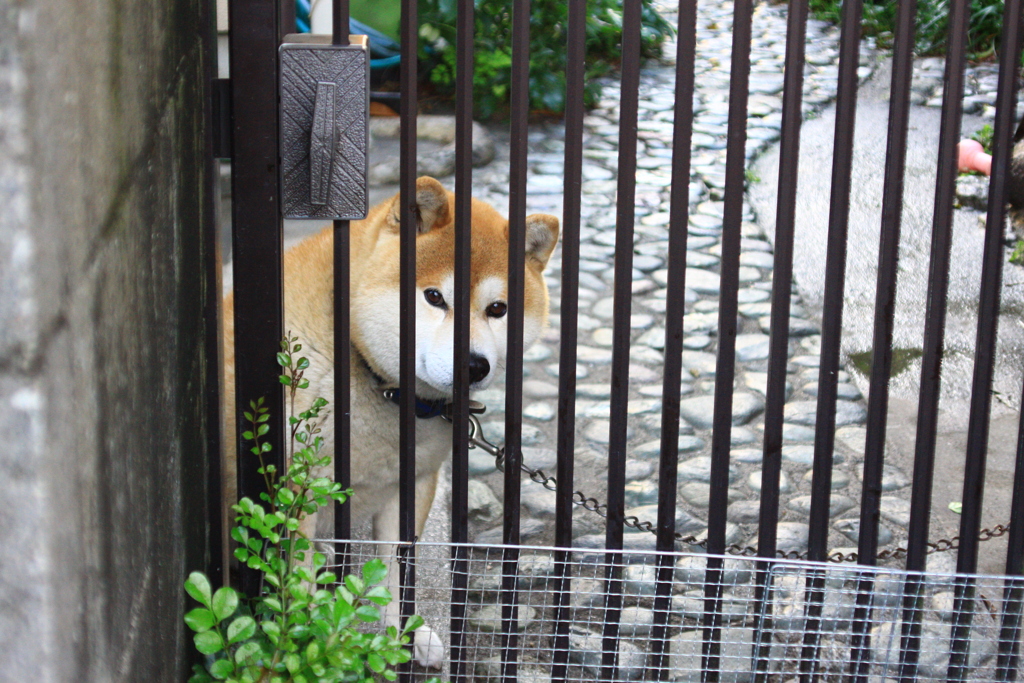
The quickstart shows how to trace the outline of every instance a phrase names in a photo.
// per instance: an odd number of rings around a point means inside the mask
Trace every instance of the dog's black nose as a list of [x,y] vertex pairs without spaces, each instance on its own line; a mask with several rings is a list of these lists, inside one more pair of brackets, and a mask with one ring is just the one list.
[[471,353],[469,363],[470,379],[472,384],[482,381],[489,373],[490,367],[488,360],[482,355]]

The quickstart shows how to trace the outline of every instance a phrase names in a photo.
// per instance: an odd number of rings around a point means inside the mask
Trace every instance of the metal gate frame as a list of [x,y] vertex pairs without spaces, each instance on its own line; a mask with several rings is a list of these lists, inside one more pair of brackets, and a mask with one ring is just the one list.
[[[282,301],[282,235],[277,184],[277,46],[294,25],[294,10],[280,0],[230,0],[235,328],[246,347],[238,347],[236,389],[239,405],[252,396],[267,396],[271,413],[284,414],[274,359],[283,330]],[[640,64],[640,0],[624,0],[602,681],[615,678],[617,626],[621,607],[636,124]],[[586,0],[569,0],[555,563],[559,568],[552,591],[555,611],[553,681],[565,678],[568,639]],[[907,570],[925,569],[969,2],[951,1]],[[1002,261],[1002,227],[1020,55],[1020,0],[1006,0],[957,573],[976,571]],[[894,52],[860,535],[860,564],[872,565],[876,556],[912,57],[915,0],[901,0]],[[775,559],[807,0],[790,0],[759,526],[759,556]],[[456,390],[453,400],[452,634],[463,633],[468,538],[468,282],[471,178],[473,0],[458,0],[456,125]],[[735,0],[715,400],[710,509],[725,511],[727,498],[744,172],[752,0]],[[857,96],[858,30],[863,0],[844,1],[817,424],[835,424],[855,105]],[[516,564],[519,556],[519,466],[522,463],[522,317],[510,316],[506,407],[502,680],[516,681]],[[512,0],[512,40],[509,309],[522,311],[525,247],[529,0]],[[658,550],[673,551],[683,305],[681,296],[667,301],[658,525]],[[403,0],[401,192],[403,197],[414,197],[416,175],[417,17],[415,0]],[[725,551],[725,515],[711,515],[708,534],[704,666],[707,681],[718,681],[722,600],[720,555]],[[689,150],[693,119],[696,4],[680,2],[674,148]],[[668,288],[682,291],[686,281],[689,153],[673,155]],[[809,560],[825,561],[834,431],[816,430]],[[412,351],[415,330],[415,242],[414,202],[402,201],[401,347]],[[401,391],[402,541],[413,542],[414,391]],[[1024,575],[1024,423],[1017,458],[1006,574]],[[348,222],[335,221],[336,348],[348,345]],[[948,680],[963,681],[974,595],[962,581],[958,586]],[[854,623],[864,625],[853,648],[852,675],[865,682],[869,603],[860,601]],[[347,419],[348,354],[337,354],[335,415]],[[348,451],[346,424],[338,425],[337,480],[348,486]],[[655,614],[667,615],[671,565],[660,565]],[[1013,680],[1019,661],[1014,640],[999,640],[1005,658],[999,680]],[[653,671],[668,676],[663,649],[665,620],[655,622]],[[916,648],[920,646],[914,629],[905,635],[906,666],[900,680],[915,680]],[[808,573],[806,602],[814,613],[824,600],[824,577]],[[335,0],[335,42],[345,40],[346,0]],[[452,639],[452,681],[466,680],[470,674],[460,666],[462,644]],[[238,469],[242,496],[260,490],[256,473]],[[402,354],[401,386],[410,387],[415,379],[412,353]],[[336,517],[338,539],[351,537],[347,506]],[[411,614],[415,582],[410,574],[402,594],[403,611]],[[1003,633],[1019,633],[1020,612],[1007,613]],[[761,572],[757,599],[764,600],[769,572]],[[242,572],[242,590],[253,592],[253,574]],[[814,630],[807,630],[805,648],[817,646]],[[274,436],[274,453],[284,453],[280,433]]]

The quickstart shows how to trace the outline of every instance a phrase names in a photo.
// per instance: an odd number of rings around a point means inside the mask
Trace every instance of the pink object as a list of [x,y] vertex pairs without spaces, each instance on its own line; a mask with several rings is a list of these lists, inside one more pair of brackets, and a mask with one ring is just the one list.
[[981,144],[974,140],[966,139],[960,141],[957,146],[958,150],[958,168],[960,172],[971,171],[976,171],[987,175],[991,175],[991,168],[992,160],[991,155],[985,153]]

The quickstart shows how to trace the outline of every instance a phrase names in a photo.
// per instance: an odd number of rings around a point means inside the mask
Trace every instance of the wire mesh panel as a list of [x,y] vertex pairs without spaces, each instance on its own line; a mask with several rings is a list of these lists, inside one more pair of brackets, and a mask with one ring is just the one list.
[[[908,680],[945,680],[951,657],[951,634],[959,591],[970,590],[974,596],[970,613],[963,615],[970,628],[966,681],[1014,680],[1024,674],[1017,656],[1022,644],[1020,627],[1005,628],[1021,610],[1020,578],[919,573],[842,564],[817,563],[629,550],[617,554],[622,581],[614,681],[664,680],[701,681],[706,674],[710,616],[717,612],[718,681],[739,683],[754,680],[759,665],[769,681],[787,681],[804,671],[823,681],[840,681],[849,673],[854,633],[859,630],[870,634],[861,665],[875,683],[898,678],[910,655],[916,657],[917,673]],[[468,590],[462,603],[466,615],[461,636],[464,672],[476,682],[501,680],[503,584],[514,583],[516,589],[519,681],[549,682],[555,656],[556,548],[520,547],[516,574],[504,575],[508,546],[465,545],[464,576]],[[571,553],[567,599],[571,616],[565,681],[592,681],[600,675],[604,650],[606,582],[610,569],[604,551],[577,549]],[[420,544],[416,546],[417,611],[435,631],[445,628],[452,601],[451,544]],[[664,642],[665,672],[654,670],[652,631],[658,567],[666,557],[673,568]],[[351,547],[351,567],[378,556],[393,564],[395,544],[360,543]],[[854,629],[858,595],[865,590],[871,607],[861,629]],[[806,587],[815,579],[825,588],[816,616]],[[716,576],[721,599],[715,608],[704,597],[709,576]],[[768,575],[766,600],[755,600],[755,577],[760,569]],[[910,624],[919,623],[916,646],[907,647]],[[809,658],[804,643],[811,632],[817,643]],[[441,633],[447,649],[444,676],[448,674],[450,633]],[[708,557],[722,561],[722,570],[707,571]],[[753,655],[757,642],[766,642],[760,663]],[[1012,660],[1012,665],[997,677],[997,663]]]

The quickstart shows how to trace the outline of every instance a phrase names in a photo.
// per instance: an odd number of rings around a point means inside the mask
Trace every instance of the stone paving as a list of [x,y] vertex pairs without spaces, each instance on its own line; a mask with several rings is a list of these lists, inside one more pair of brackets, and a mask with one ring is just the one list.
[[[679,468],[679,532],[699,534],[706,530],[712,415],[717,343],[720,242],[722,225],[732,3],[700,4],[687,266]],[[674,93],[674,59],[644,67],[641,79],[633,285],[627,512],[652,521],[656,516],[665,308],[668,295],[666,266]],[[575,487],[603,500],[609,425],[612,297],[619,91],[617,82],[607,83],[599,106],[586,117],[579,317],[576,475]],[[749,208],[745,208],[740,263],[739,324],[733,418],[727,543],[754,543],[757,523],[773,259],[772,248]],[[779,534],[780,550],[806,550],[820,336],[817,322],[793,299]],[[553,472],[559,339],[560,252],[556,252],[547,279],[552,292],[552,325],[542,341],[528,351],[524,384],[524,460]],[[785,46],[785,9],[760,3],[755,10],[746,155],[749,160],[778,141],[780,127]],[[830,548],[856,545],[865,406],[858,389],[845,370],[840,376]],[[531,128],[528,188],[529,210],[561,214],[564,131],[560,124]],[[808,26],[805,113],[834,100],[837,81],[838,29],[813,19]],[[473,451],[475,541],[500,542],[500,479],[487,456]],[[523,541],[551,542],[553,495],[533,483],[523,483]],[[881,541],[888,544],[907,525],[907,474],[892,468],[885,473]],[[496,164],[477,171],[475,193],[503,209],[507,207],[507,169],[500,154]],[[503,389],[497,386],[477,396],[489,406],[484,429],[495,442],[503,438]],[[577,545],[597,547],[603,542],[602,519],[578,509],[574,528]],[[867,45],[862,53],[860,77],[870,75],[875,54]],[[653,543],[651,534],[635,533],[627,535],[627,545],[643,547]],[[664,50],[674,58],[674,44]]]
[[[686,286],[685,303],[677,530],[687,534],[705,535],[709,502],[710,444],[716,362],[719,284],[732,8],[729,2],[700,4]],[[674,45],[668,45],[662,62],[645,65],[641,79],[630,362],[629,441],[626,496],[627,514],[654,521],[656,513],[667,272],[666,267],[674,90]],[[614,235],[619,84],[608,82],[599,106],[586,116],[580,269],[575,488],[604,500],[609,418]],[[727,543],[756,545],[773,260],[772,246],[748,206],[743,221],[727,537]],[[793,294],[778,538],[780,550],[806,551],[820,344],[818,321]],[[839,375],[829,549],[854,552],[858,536],[866,404],[853,377],[844,368]],[[554,474],[560,302],[560,249],[547,274],[552,297],[552,326],[528,353],[524,369],[524,461]],[[779,140],[786,8],[759,3],[755,10],[746,155],[751,159]],[[684,621],[670,641],[672,680],[701,680],[701,632],[686,629],[688,599],[697,619],[703,608],[703,564],[698,556],[677,563],[672,611]],[[559,123],[532,126],[529,139],[528,210],[562,214],[564,130]],[[621,628],[634,639],[620,645],[620,677],[631,680],[643,674],[645,643],[653,617],[647,597],[653,594],[654,568],[637,563],[623,572],[627,597]],[[804,113],[810,116],[834,99],[837,83],[838,29],[813,20],[809,21]],[[488,455],[470,451],[472,541],[483,544],[501,543],[501,478]],[[737,560],[726,564],[726,628],[722,630],[724,666],[747,666],[751,630],[741,625],[749,615],[749,565]],[[903,544],[909,519],[910,474],[888,465],[883,472],[880,544]],[[581,667],[583,680],[597,673],[600,627],[586,628],[586,597],[602,591],[582,578],[574,580],[574,625],[570,640],[570,661]],[[854,600],[839,577],[828,594],[823,614],[835,633],[822,641],[822,657],[845,667]],[[922,655],[922,673],[937,676],[944,671],[949,632],[948,587],[930,587],[925,632],[936,636]],[[522,490],[522,537],[525,544],[552,544],[554,494],[524,479]],[[474,172],[475,195],[507,211],[507,132],[492,127],[500,147],[496,163]],[[994,115],[995,66],[970,67],[964,108],[990,118]],[[913,85],[913,103],[941,107],[942,59],[918,60]],[[489,407],[483,425],[491,441],[503,442],[504,389],[499,385],[475,396]],[[578,508],[574,513],[574,546],[603,548],[603,519]],[[798,659],[803,622],[772,640],[773,672]],[[779,584],[775,614],[802,616],[803,579],[793,576],[791,591]],[[470,611],[470,628],[483,630],[495,617],[480,583],[491,579],[476,577],[470,587],[485,604]],[[898,627],[888,620],[875,627],[875,661],[899,659],[885,635]],[[880,576],[876,607],[898,606],[899,579]],[[972,667],[991,661],[994,647],[989,637],[972,637]],[[869,78],[879,56],[865,40],[858,76]],[[953,571],[956,557],[949,553],[928,556],[930,571]],[[627,530],[626,548],[653,548],[654,536]],[[496,659],[476,663],[477,680],[496,680]],[[544,668],[527,664],[521,673],[529,680],[549,680]],[[551,565],[550,557],[524,554],[534,568]],[[725,680],[748,680],[736,671]],[[539,614],[526,608],[527,623]]]
[[[722,224],[731,41],[732,3],[725,1],[698,5],[698,47],[686,283],[677,530],[699,535],[705,531],[709,500],[710,448],[717,342],[720,240]],[[662,61],[645,65],[641,78],[634,256],[626,512],[651,521],[656,517],[665,310],[668,295],[666,270],[676,46],[667,44]],[[617,81],[607,81],[598,107],[586,114],[580,262],[576,475],[575,488],[604,500],[609,420],[612,302],[619,89]],[[745,206],[740,260],[739,325],[733,419],[727,542],[756,545],[773,260],[772,247],[749,207]],[[820,344],[818,323],[794,293],[785,415],[779,534],[779,550],[806,551]],[[547,279],[552,295],[551,326],[541,341],[527,352],[524,374],[524,461],[553,474],[559,342],[560,248],[553,256]],[[857,537],[866,407],[861,393],[846,369],[839,374],[829,550],[855,551]],[[750,160],[778,141],[780,133],[785,42],[785,8],[762,3],[755,6],[746,155]],[[564,128],[559,122],[531,126],[529,138],[528,210],[562,215]],[[838,77],[838,28],[812,19],[808,21],[804,98],[805,117],[834,100]],[[501,542],[501,479],[488,455],[471,450],[473,539],[481,544]],[[903,542],[909,518],[909,473],[886,465],[883,477],[881,545]],[[554,494],[524,479],[522,537],[525,543],[551,543]],[[497,162],[474,173],[474,195],[508,210],[507,130],[491,127],[499,148]],[[964,110],[993,118],[997,64],[968,67]],[[913,103],[941,107],[943,59],[918,59],[911,88]],[[492,442],[503,442],[504,389],[500,384],[475,396],[489,407],[483,425]],[[574,518],[574,544],[585,548],[603,545],[603,519],[578,508]],[[862,42],[859,78],[868,78],[880,56],[868,39]],[[627,532],[627,548],[652,545],[653,535]],[[952,556],[931,556],[935,569],[952,567]],[[665,6],[661,11],[674,22],[674,9]]]

